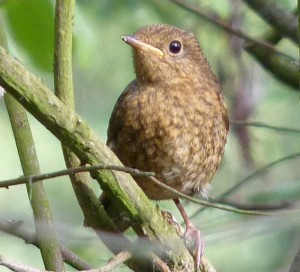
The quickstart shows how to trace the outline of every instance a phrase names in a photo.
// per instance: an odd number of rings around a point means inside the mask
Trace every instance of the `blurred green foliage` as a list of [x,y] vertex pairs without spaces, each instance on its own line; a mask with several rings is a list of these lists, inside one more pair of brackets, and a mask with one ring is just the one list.
[[28,0],[26,1],[13,0],[9,1],[5,1],[4,6],[9,23],[9,26],[14,39],[26,52],[31,58],[34,63],[38,68],[47,70],[47,71],[51,72],[52,68],[54,43],[53,45],[54,37],[53,18],[54,20],[53,7],[51,1],[37,0]]
[[[131,34],[143,25],[158,23],[172,24],[196,32],[203,50],[217,75],[221,80],[231,116],[234,117],[235,101],[237,94],[234,89],[235,84],[241,80],[241,70],[247,70],[247,82],[240,86],[250,92],[248,99],[254,105],[248,118],[274,125],[299,128],[299,95],[272,77],[255,63],[243,50],[238,61],[232,48],[232,36],[215,26],[167,1],[154,0],[150,1],[119,0],[113,1],[77,0],[74,30],[74,81],[77,112],[87,120],[105,142],[109,117],[116,99],[124,88],[134,77],[131,56],[131,49],[121,41],[120,36],[124,34]],[[208,209],[192,220],[202,231],[206,240],[206,255],[219,271],[264,272],[280,272],[287,271],[300,240],[300,211],[272,218],[261,218],[240,216],[216,210]],[[52,88],[53,37],[54,1],[38,0],[7,0],[0,3],[0,16],[5,23],[11,53],[20,60]],[[300,135],[275,132],[261,128],[247,128],[250,139],[250,151],[253,161],[250,167],[243,157],[241,144],[235,132],[231,129],[223,164],[213,183],[212,197],[216,197],[258,168],[283,156],[300,151]],[[67,178],[58,178],[46,183],[56,222],[60,240],[96,266],[103,265],[111,255],[90,230],[82,227],[83,217]],[[265,204],[300,200],[300,175],[299,158],[278,165],[261,176],[256,177],[232,195],[230,199],[236,202],[252,204]],[[22,175],[14,142],[3,99],[0,99],[0,181]],[[203,9],[209,8],[224,19],[231,19],[233,5],[240,5],[242,22],[240,27],[249,35],[258,36],[271,28],[253,12],[237,1],[218,0],[190,1]],[[42,171],[47,172],[65,168],[59,142],[34,119],[30,119]],[[24,186],[19,186],[8,190],[0,189],[0,217],[20,220],[33,228],[32,216]],[[0,232],[0,254],[36,267],[43,267],[38,251],[31,246],[23,243]],[[298,47],[286,40],[282,40],[279,45],[280,49],[298,59]],[[159,202],[160,206],[171,210],[177,218],[181,218],[171,202]],[[291,11],[296,5],[296,0],[286,0],[283,6]],[[197,210],[198,206],[191,204],[186,205],[190,214]],[[127,271],[127,267],[123,266],[118,271]],[[0,271],[6,271],[1,265]],[[99,190],[95,184],[95,190]]]

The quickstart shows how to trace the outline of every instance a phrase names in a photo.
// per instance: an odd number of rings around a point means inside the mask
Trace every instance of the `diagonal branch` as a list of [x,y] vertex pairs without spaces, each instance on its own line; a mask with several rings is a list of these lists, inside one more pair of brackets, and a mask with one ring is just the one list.
[[300,134],[300,129],[294,128],[282,127],[270,125],[266,123],[258,121],[230,121],[230,125],[231,124],[235,126],[247,126],[261,128],[272,130],[277,132],[288,133],[293,133]]
[[[71,175],[77,173],[89,171],[90,172],[94,172],[97,170],[112,170],[124,172],[129,173],[132,175],[143,176],[147,177],[149,181],[155,183],[161,187],[170,191],[179,197],[204,206],[223,210],[233,212],[240,214],[253,215],[272,215],[269,213],[253,211],[248,209],[244,210],[214,202],[213,203],[206,200],[201,199],[192,197],[181,192],[161,182],[154,177],[152,172],[142,172],[136,169],[131,168],[127,167],[110,165],[94,165],[90,166],[83,166],[74,168],[70,168],[50,173],[20,177],[15,179],[5,180],[0,182],[0,188],[7,188],[10,186],[24,184],[32,184],[38,181],[52,178],[65,175]],[[109,222],[107,230],[113,229],[117,230]],[[89,217],[90,212],[95,217],[94,210],[98,209],[95,209],[87,213],[87,220]],[[100,225],[96,224],[95,228],[97,226],[101,229],[105,228],[105,226]],[[102,218],[102,222],[108,219]],[[91,204],[88,204],[89,209]],[[93,223],[96,220],[92,220]],[[89,226],[89,222],[87,222]]]
[[87,172],[93,172],[97,170],[111,170],[120,171],[131,174],[131,175],[136,176],[153,176],[156,174],[152,172],[142,172],[137,169],[132,168],[123,166],[107,165],[94,165],[90,166],[86,165],[86,166],[75,167],[57,171],[49,173],[47,173],[36,175],[24,176],[13,179],[6,180],[0,181],[0,188],[7,188],[11,186],[23,184],[31,184],[37,181],[54,178],[67,175],[74,175],[78,173]]
[[185,9],[206,20],[214,24],[228,32],[235,35],[240,38],[248,42],[250,42],[254,44],[259,47],[265,48],[265,49],[277,54],[290,60],[293,61],[294,59],[290,56],[280,51],[272,44],[265,41],[254,38],[241,31],[240,29],[232,27],[231,25],[218,18],[215,16],[209,15],[207,11],[202,9],[196,8],[198,7],[194,4],[188,1],[184,0],[170,0],[173,2],[184,9]]
[[[240,181],[235,185],[231,188],[226,191],[219,197],[214,201],[221,201],[221,202],[225,200],[227,196],[228,196],[234,192],[248,182],[254,178],[262,174],[271,168],[280,163],[285,162],[289,160],[294,159],[298,157],[300,157],[300,153],[294,153],[281,158],[268,164],[257,170],[251,174]],[[194,213],[190,218],[194,217],[204,210],[207,207],[203,207],[195,212]]]
[[247,5],[254,9],[256,13],[260,14],[262,18],[266,20],[270,25],[278,30],[282,36],[285,36],[289,38],[293,41],[298,44],[299,43],[299,39],[298,24],[297,17],[291,13],[279,7],[277,2],[273,0],[243,0]]
[[[66,146],[70,149],[84,162],[90,164],[105,164],[122,165],[118,159],[108,147],[102,142],[98,138],[83,119],[65,106],[39,79],[29,72],[17,61],[7,54],[3,48],[0,48],[0,85],[4,87],[6,91],[12,95]],[[146,236],[153,241],[159,241],[161,245],[167,249],[166,252],[174,265],[173,269],[176,271],[184,266],[189,267],[193,267],[193,261],[191,256],[188,252],[183,243],[174,230],[163,218],[155,206],[146,196],[130,175],[119,172],[104,170],[106,171],[96,171],[93,175],[97,180],[102,188],[114,202],[115,206],[122,212],[127,213],[132,223],[132,227],[138,235]]]
[[[273,74],[280,80],[287,84],[298,91],[299,89],[299,61],[278,50],[272,43],[272,41],[260,39],[256,39],[246,34],[239,29],[233,27],[227,23],[220,19],[215,16],[209,15],[207,11],[202,10],[196,7],[196,5],[189,2],[185,0],[170,0],[185,9],[207,20],[225,30],[248,42],[246,45],[246,50],[251,54],[269,71]],[[265,0],[260,0],[258,1],[262,2]],[[243,0],[246,1],[251,1],[249,0]]]
[[[296,91],[300,91],[299,88],[299,61],[293,61],[287,58],[282,57],[278,55],[274,54],[265,48],[258,46],[253,43],[249,43],[245,45],[245,50],[249,53],[263,66],[275,76],[275,77],[296,90]],[[276,39],[277,33],[267,33],[264,35],[264,39],[271,42],[273,41],[275,35]]]

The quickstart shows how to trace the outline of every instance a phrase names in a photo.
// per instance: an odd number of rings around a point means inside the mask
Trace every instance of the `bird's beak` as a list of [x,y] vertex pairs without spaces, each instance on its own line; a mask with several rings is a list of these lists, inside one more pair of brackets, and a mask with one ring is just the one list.
[[129,35],[127,36],[121,36],[121,39],[125,42],[130,45],[134,48],[143,50],[148,51],[154,52],[155,53],[162,57],[165,54],[161,50],[153,46],[143,42],[139,40],[134,36]]

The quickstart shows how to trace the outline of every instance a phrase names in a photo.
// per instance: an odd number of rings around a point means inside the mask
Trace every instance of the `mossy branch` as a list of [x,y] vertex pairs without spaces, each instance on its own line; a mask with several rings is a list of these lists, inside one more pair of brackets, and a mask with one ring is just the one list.
[[[71,110],[75,110],[72,69],[72,37],[75,1],[73,0],[68,1],[62,0],[57,0],[55,8],[55,36],[54,59],[54,77],[55,93],[60,100]],[[118,230],[103,208],[91,185],[91,181],[89,173],[78,173],[72,172],[69,176],[79,204],[83,212],[85,219],[85,224],[93,228],[104,243],[113,253],[117,254],[124,248],[131,248],[131,242],[122,234]],[[66,165],[69,169],[79,167],[81,163],[80,159],[66,146],[62,144],[62,148]],[[118,246],[114,243],[112,243],[111,238],[104,234],[108,231],[114,231],[114,235],[118,242]],[[135,271],[137,266],[134,261],[130,260],[126,264]]]
[[[68,1],[62,0],[57,0],[55,10],[55,38],[54,61],[54,83],[56,96],[71,110],[75,110],[74,99],[73,81],[72,76],[72,36],[75,0]],[[85,220],[85,224],[97,230],[113,231],[118,232],[117,228],[110,219],[104,210],[93,190],[91,185],[89,173],[73,173],[69,175],[75,193],[80,206],[84,214]],[[79,167],[81,163],[80,159],[63,144],[62,147],[66,165],[69,168]],[[130,243],[122,234],[116,234],[121,244],[128,247]],[[103,236],[103,242],[115,253],[119,252],[116,248],[112,248],[110,243]]]
[[[31,186],[27,185],[27,190],[30,203],[32,207],[37,235],[37,239],[46,270],[64,271],[64,265],[53,222],[52,213],[43,182]],[[20,160],[24,175],[40,174],[40,169],[34,143],[26,111],[10,94],[6,93],[4,96],[5,103],[7,108],[14,136]],[[0,21],[0,44],[4,45],[7,49],[4,30]]]
[[[67,147],[71,150],[79,157],[81,161],[90,164],[106,164],[121,165],[121,163],[109,148],[102,142],[99,139],[84,120],[63,104],[39,79],[24,68],[18,61],[13,58],[2,48],[0,48],[0,85],[13,96],[54,135]],[[146,236],[153,241],[159,241],[162,246],[166,248],[165,252],[173,264],[174,271],[179,271],[185,269],[192,269],[193,265],[193,261],[191,256],[188,252],[183,243],[174,230],[163,218],[155,206],[146,196],[130,175],[125,173],[105,170],[106,171],[96,171],[93,176],[97,179],[102,189],[113,199],[116,206],[121,212],[125,212],[129,216],[133,228],[138,235]]]

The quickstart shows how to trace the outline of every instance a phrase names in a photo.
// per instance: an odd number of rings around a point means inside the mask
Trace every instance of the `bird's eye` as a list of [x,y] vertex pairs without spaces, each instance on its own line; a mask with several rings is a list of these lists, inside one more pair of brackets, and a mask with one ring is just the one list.
[[182,46],[180,41],[174,40],[176,41],[172,41],[169,46],[169,51],[174,54],[177,54],[181,52]]

